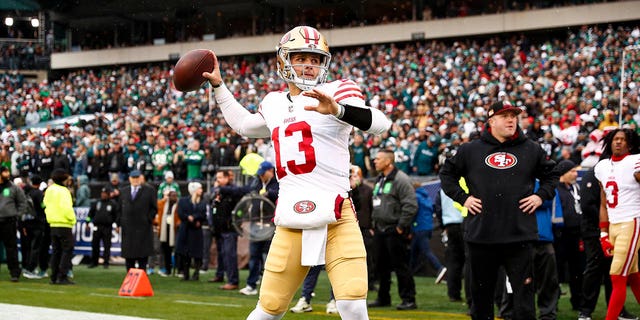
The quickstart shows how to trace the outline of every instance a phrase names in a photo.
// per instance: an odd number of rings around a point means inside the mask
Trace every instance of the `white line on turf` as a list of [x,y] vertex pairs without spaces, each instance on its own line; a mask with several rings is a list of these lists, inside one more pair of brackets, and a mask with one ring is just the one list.
[[65,291],[58,290],[40,289],[21,288],[18,288],[16,289],[22,291],[37,292],[54,293],[65,293]]
[[186,304],[205,305],[215,306],[232,307],[237,307],[235,308],[243,307],[242,305],[232,304],[217,303],[205,302],[190,301],[182,300],[175,300],[174,302]]
[[144,318],[125,316],[112,315],[100,313],[87,312],[58,309],[9,304],[0,303],[0,310],[2,310],[2,315],[3,319],[36,320],[57,320],[62,319],[85,320],[152,320],[148,318]]

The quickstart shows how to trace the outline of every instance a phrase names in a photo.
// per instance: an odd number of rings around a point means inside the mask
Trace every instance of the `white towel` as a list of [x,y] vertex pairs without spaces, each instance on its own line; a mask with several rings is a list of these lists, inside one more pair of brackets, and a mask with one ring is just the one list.
[[324,226],[316,228],[302,230],[302,242],[301,265],[306,266],[325,265],[325,257],[327,238],[327,227],[325,224]]

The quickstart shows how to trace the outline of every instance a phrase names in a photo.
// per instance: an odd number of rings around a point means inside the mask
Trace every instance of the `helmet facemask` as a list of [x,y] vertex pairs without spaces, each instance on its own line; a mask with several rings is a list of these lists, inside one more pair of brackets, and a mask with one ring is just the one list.
[[[309,27],[296,27],[283,36],[277,48],[278,74],[283,80],[294,84],[303,91],[310,90],[314,87],[325,82],[327,77],[331,57],[328,46],[325,39],[316,29]],[[310,67],[319,69],[315,79],[306,79],[297,74],[291,61],[291,55],[296,53],[311,53],[319,55],[321,61],[319,65],[294,65],[302,67]]]

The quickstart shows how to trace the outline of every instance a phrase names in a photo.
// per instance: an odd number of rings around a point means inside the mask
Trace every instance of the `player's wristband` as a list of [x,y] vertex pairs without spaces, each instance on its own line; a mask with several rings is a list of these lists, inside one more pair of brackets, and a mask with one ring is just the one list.
[[337,112],[333,115],[338,119],[342,119],[344,115],[345,111],[345,107],[342,104],[338,103],[338,108]]
[[363,131],[367,131],[371,127],[372,123],[372,112],[367,108],[363,108],[357,107],[349,106],[343,108],[343,116],[339,119],[356,127]]
[[217,85],[215,85],[211,84],[212,88],[218,88],[222,86],[223,82],[221,82]]
[[604,228],[608,228],[610,224],[609,221],[600,221],[599,224],[599,228],[604,229]]

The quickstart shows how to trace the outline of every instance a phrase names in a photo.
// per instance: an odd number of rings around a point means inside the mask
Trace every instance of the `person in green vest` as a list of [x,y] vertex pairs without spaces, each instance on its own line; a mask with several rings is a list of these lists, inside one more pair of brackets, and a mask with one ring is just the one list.
[[196,140],[191,141],[187,150],[184,154],[183,160],[186,166],[187,173],[186,178],[189,181],[202,179],[202,175],[201,168],[205,156],[204,151],[200,149],[200,141]]
[[155,150],[152,155],[153,172],[153,176],[155,181],[162,181],[165,172],[169,170],[174,157],[171,149],[167,145],[165,136],[159,136],[157,141],[157,145]]

